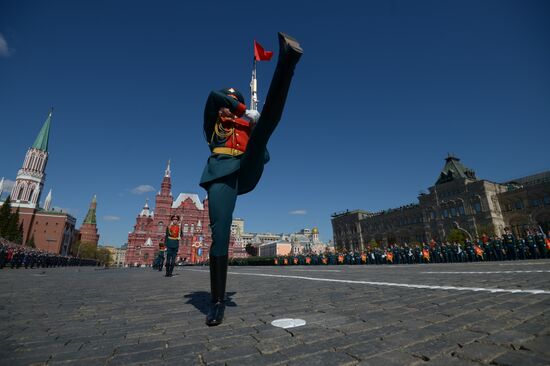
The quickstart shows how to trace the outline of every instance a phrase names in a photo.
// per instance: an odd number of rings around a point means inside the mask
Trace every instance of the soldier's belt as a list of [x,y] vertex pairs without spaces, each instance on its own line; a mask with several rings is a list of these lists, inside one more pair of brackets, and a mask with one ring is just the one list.
[[224,154],[234,156],[238,156],[244,153],[245,152],[234,148],[222,147],[216,147],[211,151],[215,154]]
[[181,238],[176,237],[172,237],[168,236],[168,239],[173,240],[178,240]]

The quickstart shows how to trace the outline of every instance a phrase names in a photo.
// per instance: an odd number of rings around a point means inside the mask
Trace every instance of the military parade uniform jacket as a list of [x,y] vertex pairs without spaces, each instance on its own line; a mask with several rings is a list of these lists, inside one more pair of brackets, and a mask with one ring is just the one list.
[[180,232],[180,227],[177,223],[176,225],[169,225],[166,230],[165,247],[168,248],[172,249],[179,248]]
[[[207,100],[204,113],[204,133],[212,154],[208,159],[206,166],[203,171],[199,185],[207,190],[210,183],[216,180],[234,173],[240,169],[240,163],[246,149],[252,130],[250,123],[242,117],[246,109],[245,105],[237,100],[218,91],[212,91]],[[221,108],[227,108],[238,118],[228,118],[220,117],[218,112]],[[269,154],[266,148],[264,159],[264,164],[269,161]],[[238,194],[243,194],[249,191],[239,191]]]

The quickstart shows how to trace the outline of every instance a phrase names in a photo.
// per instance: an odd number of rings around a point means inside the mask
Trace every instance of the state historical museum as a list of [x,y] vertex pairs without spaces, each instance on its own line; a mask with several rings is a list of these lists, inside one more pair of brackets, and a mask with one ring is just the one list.
[[[150,209],[147,201],[136,219],[136,223],[133,230],[128,236],[128,247],[126,255],[126,263],[131,266],[152,265],[159,249],[159,244],[164,242],[166,229],[172,215],[179,215],[181,224],[181,237],[177,262],[192,263],[199,263],[207,260],[211,241],[211,233],[209,223],[208,198],[200,201],[198,194],[182,193],[174,200],[171,191],[171,174],[169,161],[162,181],[160,190],[156,196],[154,211]],[[232,234],[230,241],[229,256],[233,256],[233,249],[235,241]]]

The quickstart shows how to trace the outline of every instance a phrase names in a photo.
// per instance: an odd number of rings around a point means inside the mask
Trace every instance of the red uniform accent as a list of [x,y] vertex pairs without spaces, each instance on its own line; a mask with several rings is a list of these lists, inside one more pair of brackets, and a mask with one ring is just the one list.
[[232,148],[243,152],[247,150],[246,149],[251,133],[251,127],[249,122],[243,119],[239,118],[234,119],[228,118],[219,118],[222,122],[222,126],[227,129],[230,128],[234,128],[234,131],[232,135],[228,137],[226,142],[222,147]]
[[169,236],[172,238],[179,238],[179,225],[171,225],[169,228]]
[[246,105],[242,103],[239,103],[235,110],[233,111],[232,112],[239,117],[242,117],[246,110]]

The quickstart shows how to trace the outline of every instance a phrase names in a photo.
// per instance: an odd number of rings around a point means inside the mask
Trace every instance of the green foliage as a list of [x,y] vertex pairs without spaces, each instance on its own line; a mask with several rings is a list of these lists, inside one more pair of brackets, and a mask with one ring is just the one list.
[[15,243],[19,236],[19,208],[17,208],[16,212],[10,215],[6,229],[4,237],[6,239]]
[[6,233],[8,224],[9,224],[11,213],[11,205],[10,196],[8,196],[5,201],[0,208],[0,237],[2,237],[6,238]]
[[18,244],[22,244],[23,232],[23,225],[19,221],[19,208],[13,213],[11,212],[12,208],[11,205],[10,196],[8,196],[5,201],[0,208],[0,237]]
[[253,256],[257,256],[258,252],[257,248],[251,244],[250,243],[246,245],[245,250],[249,255]]
[[93,243],[85,242],[81,242],[79,246],[79,250],[77,251],[78,255],[78,257],[86,259],[97,259],[97,246]]
[[449,233],[447,237],[447,240],[452,243],[455,242],[460,243],[464,243],[467,236],[464,232],[458,229],[452,229]]
[[109,250],[105,248],[97,248],[96,253],[96,259],[101,263],[106,266],[111,266],[112,262],[111,254]]
[[17,235],[14,241],[16,243],[21,245],[23,241],[23,223],[22,221],[19,225]]
[[368,243],[368,247],[369,246],[372,248],[378,248],[380,246],[378,242],[377,243],[375,239],[371,239]]
[[32,248],[36,248],[34,236],[34,234],[32,234],[30,238],[27,240],[26,245],[27,246],[31,247]]
[[79,258],[86,259],[95,259],[99,262],[106,266],[112,265],[113,259],[109,250],[105,248],[98,248],[95,243],[77,241],[71,248],[70,251],[71,255]]

